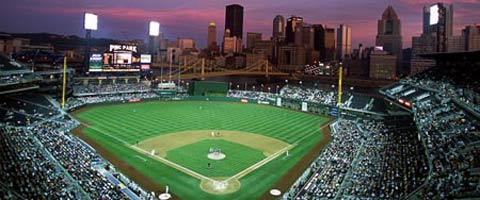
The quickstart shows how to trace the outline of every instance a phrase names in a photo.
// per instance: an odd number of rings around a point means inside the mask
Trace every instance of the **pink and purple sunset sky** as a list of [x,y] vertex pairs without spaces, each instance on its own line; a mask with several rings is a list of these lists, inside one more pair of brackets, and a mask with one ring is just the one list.
[[[8,0],[1,3],[3,9],[0,13],[0,31],[17,33],[24,32],[45,32],[70,35],[84,36],[83,23],[83,12],[92,12],[99,15],[99,30],[93,33],[93,37],[102,37],[120,39],[146,39],[148,32],[148,23],[151,19],[161,22],[161,30],[166,38],[187,37],[195,39],[198,47],[204,47],[206,42],[208,25],[211,20],[217,24],[217,39],[223,36],[225,9],[226,5],[236,3],[244,6],[244,32],[261,32],[265,40],[271,36],[273,18],[279,14],[287,18],[291,15],[302,16],[307,23],[317,23],[324,24],[330,27],[338,27],[339,23],[344,23],[352,27],[352,38],[354,48],[360,43],[369,46],[374,45],[377,26],[377,21],[387,6],[392,5],[402,21],[402,32],[404,47],[411,47],[411,37],[421,34],[422,24],[422,7],[440,1],[436,0],[242,0],[99,0]],[[454,18],[455,34],[459,35],[462,28],[466,25],[480,22],[480,0],[443,0],[444,3],[454,3]]]

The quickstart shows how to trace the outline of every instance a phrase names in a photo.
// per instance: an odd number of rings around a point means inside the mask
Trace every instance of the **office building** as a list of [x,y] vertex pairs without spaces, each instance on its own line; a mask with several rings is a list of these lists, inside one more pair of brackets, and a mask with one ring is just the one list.
[[370,57],[369,78],[374,79],[394,79],[396,76],[396,71],[397,73],[396,66],[397,56],[395,55],[391,55],[389,52],[377,49],[373,51],[372,51],[370,55]]
[[449,52],[457,52],[466,51],[466,41],[464,35],[460,35],[462,36],[452,36],[448,38],[447,45],[448,49],[446,50]]
[[435,38],[428,35],[422,34],[421,36],[413,37],[412,40],[412,56],[410,70],[410,74],[412,75],[426,70],[430,68],[431,67],[435,66],[435,61],[431,59],[426,59],[419,56],[421,54],[431,53],[435,52],[436,41]]
[[302,44],[304,45],[306,49],[313,50],[314,48],[314,28],[310,25],[305,24],[302,28],[302,36],[301,41],[302,39]]
[[423,7],[423,34],[435,37],[436,45],[434,51],[437,52],[446,52],[448,47],[448,37],[451,37],[453,34],[453,5],[450,5],[442,3],[437,3],[432,5]]
[[210,22],[208,28],[207,49],[208,48],[209,50],[213,50],[217,49],[216,32],[216,24],[214,22]]
[[[423,54],[439,52],[447,52],[449,48],[448,45],[450,40],[450,45],[454,45],[454,39],[450,39],[453,35],[453,6],[442,3],[436,3],[429,6],[425,6],[423,9],[423,30],[422,35],[413,37],[412,40],[412,51],[411,70],[411,74],[415,74],[428,69],[436,64],[434,60],[422,58],[418,54]],[[449,49],[456,49],[452,47]]]
[[181,49],[182,50],[191,49],[195,49],[195,43],[193,39],[189,38],[177,38],[177,47]]
[[287,19],[287,22],[285,31],[286,39],[286,43],[296,43],[297,45],[301,43],[301,35],[303,31],[302,26],[303,28],[303,19],[302,17],[292,16],[291,17]]
[[351,54],[351,47],[352,43],[351,39],[351,33],[352,29],[346,25],[345,24],[341,24],[337,30],[337,60],[343,60]]
[[297,46],[292,44],[288,45],[282,46],[279,49],[279,53],[278,66],[281,71],[286,72],[295,72],[300,67],[304,66],[306,63],[306,59],[305,54],[306,56],[305,48],[301,46]]
[[325,30],[322,24],[314,24],[313,26],[312,24],[313,34],[313,47],[314,51],[318,52],[319,60],[323,62],[325,62],[326,58],[325,37]]
[[327,62],[335,60],[336,56],[336,48],[335,29],[333,28],[329,28],[325,26],[324,28],[325,32],[325,61]]
[[223,52],[224,54],[233,53],[241,53],[242,51],[242,40],[240,39],[235,36],[231,37],[224,37],[223,46]]
[[396,63],[398,68],[400,66],[402,59],[402,46],[401,26],[401,22],[393,8],[394,7],[388,6],[383,13],[381,18],[378,22],[378,29],[376,39],[376,46],[380,46],[383,47],[383,50],[392,55],[396,55],[397,59]]
[[285,20],[283,16],[279,15],[278,15],[274,18],[273,23],[273,28],[272,37],[275,39],[273,40],[282,41],[285,39]]
[[263,34],[259,33],[248,32],[247,35],[247,47],[245,47],[249,50],[252,50],[255,46],[256,44],[262,40],[262,35]]
[[462,36],[464,37],[465,41],[465,50],[470,51],[480,50],[480,25],[479,25],[473,24],[475,25],[470,25],[465,27],[462,31]]
[[230,37],[236,37],[240,39],[244,38],[243,37],[243,15],[244,9],[241,5],[235,4],[230,5],[226,6],[225,23],[225,30],[230,30]]

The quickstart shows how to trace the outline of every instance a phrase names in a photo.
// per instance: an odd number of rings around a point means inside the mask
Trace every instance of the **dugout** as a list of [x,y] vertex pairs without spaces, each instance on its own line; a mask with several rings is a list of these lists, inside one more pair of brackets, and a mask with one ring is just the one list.
[[201,81],[200,81],[196,81],[192,83],[188,89],[188,94],[192,96],[217,96],[226,97],[228,92],[228,83],[224,82]]

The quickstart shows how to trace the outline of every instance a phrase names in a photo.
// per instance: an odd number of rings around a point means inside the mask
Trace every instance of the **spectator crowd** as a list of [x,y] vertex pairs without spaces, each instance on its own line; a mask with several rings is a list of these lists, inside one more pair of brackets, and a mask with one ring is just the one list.
[[[0,177],[2,181],[0,185],[0,199],[155,199],[152,193],[146,192],[132,181],[125,177],[106,161],[97,154],[93,149],[70,134],[70,130],[77,127],[79,123],[61,112],[59,108],[53,106],[51,101],[39,95],[7,96],[0,105],[0,110],[20,123],[9,123],[9,119],[1,121],[0,136],[0,156],[3,160],[0,164]],[[120,94],[116,96],[105,97],[82,97],[78,102],[86,98],[92,103],[92,98],[98,98],[97,101],[128,100],[132,98],[144,98],[156,96],[152,93],[136,93],[134,94]],[[120,182],[118,177],[122,177]]]
[[74,185],[56,165],[54,160],[50,159],[48,155],[35,140],[33,135],[19,128],[5,126],[0,129],[0,153],[2,160],[0,167],[0,176],[2,180],[0,190],[0,199],[80,199],[82,196],[76,192]]
[[93,84],[83,85],[79,84],[73,86],[74,91],[74,95],[91,94],[99,95],[106,94],[130,93],[135,93],[148,92],[150,91],[150,87],[142,83],[118,83],[114,84]]

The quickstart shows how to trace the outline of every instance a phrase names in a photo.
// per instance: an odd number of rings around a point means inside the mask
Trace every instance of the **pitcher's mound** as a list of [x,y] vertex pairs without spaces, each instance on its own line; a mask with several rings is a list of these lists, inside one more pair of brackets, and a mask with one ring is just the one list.
[[222,160],[226,158],[226,155],[222,153],[209,153],[208,156],[209,159],[214,160]]

